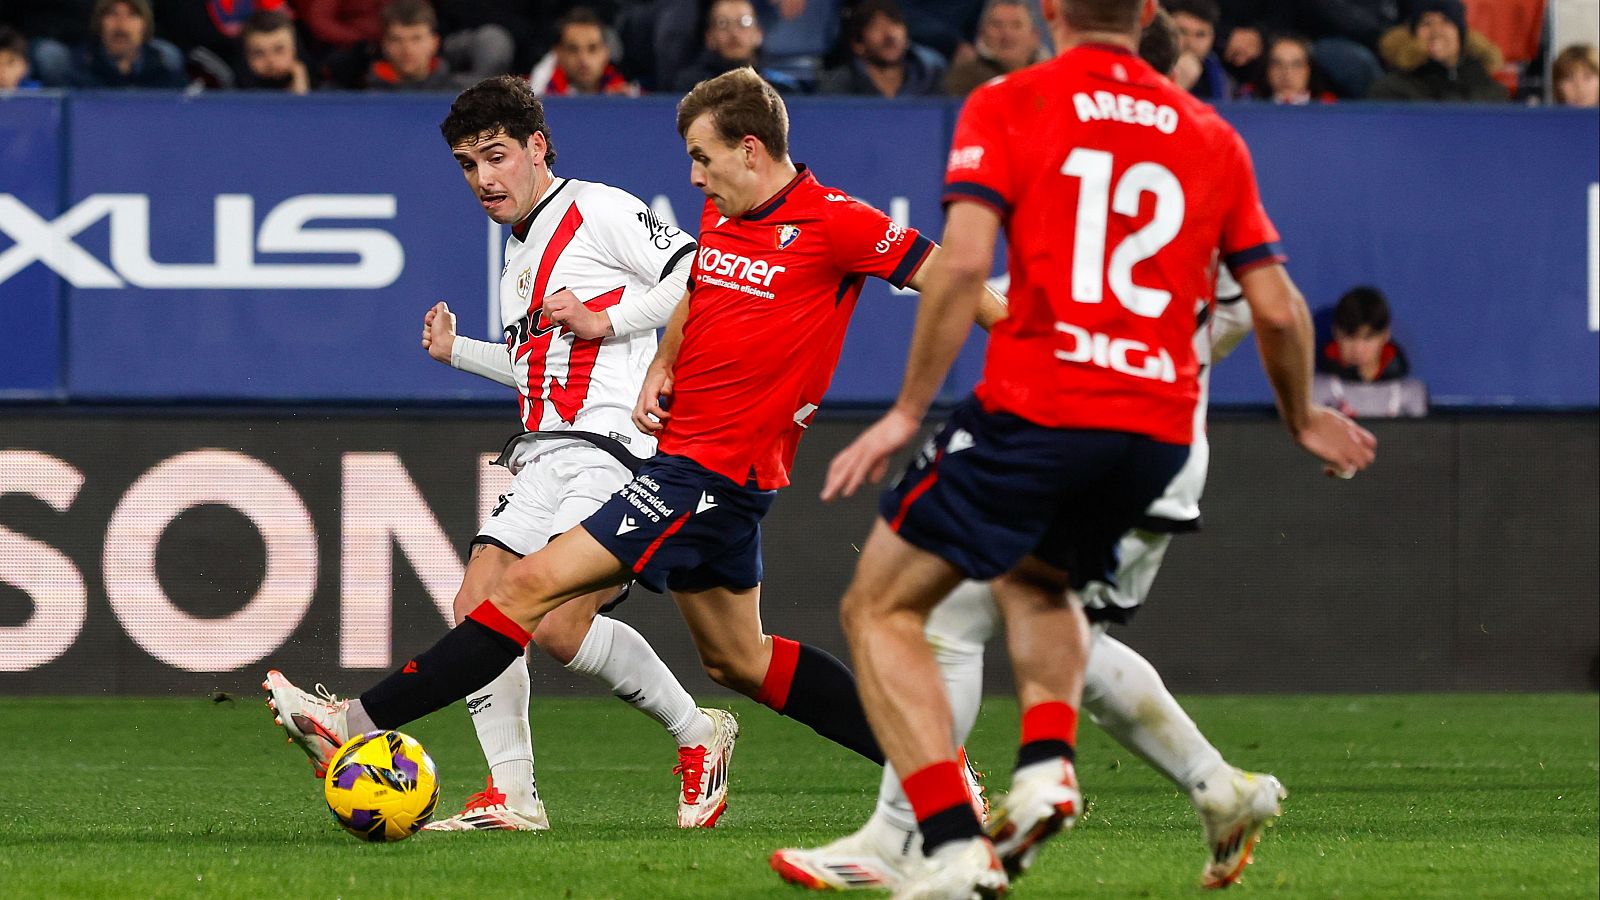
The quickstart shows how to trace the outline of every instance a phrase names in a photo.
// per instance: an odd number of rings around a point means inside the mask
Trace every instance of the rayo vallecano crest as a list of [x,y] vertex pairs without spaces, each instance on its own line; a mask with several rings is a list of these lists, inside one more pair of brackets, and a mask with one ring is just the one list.
[[516,288],[518,296],[524,300],[528,300],[531,294],[532,280],[532,275],[531,268],[525,268],[518,277]]
[[785,249],[792,244],[799,237],[801,230],[797,225],[778,225],[775,230],[775,243],[777,249]]

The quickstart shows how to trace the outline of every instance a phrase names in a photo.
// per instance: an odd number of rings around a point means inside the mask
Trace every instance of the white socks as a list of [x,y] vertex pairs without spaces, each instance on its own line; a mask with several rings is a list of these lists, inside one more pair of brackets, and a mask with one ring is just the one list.
[[693,699],[642,636],[626,623],[604,616],[595,616],[575,658],[565,667],[570,671],[587,676],[603,685],[619,698],[658,721],[674,738],[680,747],[709,745],[714,735],[714,726],[708,717],[700,713]]
[[465,701],[496,788],[507,796],[508,806],[527,811],[538,799],[533,770],[533,752],[529,718],[530,680],[525,653],[481,690],[470,694]]
[[1229,767],[1167,690],[1155,669],[1135,651],[1097,628],[1086,670],[1083,707],[1092,720],[1123,746],[1146,760],[1152,767],[1191,794],[1198,786]]
[[[965,581],[930,613],[925,631],[942,674],[952,713],[953,739],[958,746],[962,745],[974,725],[982,698],[984,644],[998,629],[998,613],[986,582]],[[874,816],[899,829],[916,832],[918,828],[915,816],[904,794],[899,777],[891,765],[885,765]]]

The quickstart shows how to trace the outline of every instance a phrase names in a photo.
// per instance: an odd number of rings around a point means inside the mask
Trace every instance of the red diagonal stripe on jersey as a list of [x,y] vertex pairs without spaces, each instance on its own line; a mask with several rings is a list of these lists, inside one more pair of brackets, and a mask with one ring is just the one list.
[[[563,421],[572,424],[585,403],[591,384],[593,369],[597,361],[603,339],[574,340],[569,363],[566,384],[561,383],[555,376],[551,376],[547,394],[552,404]],[[602,311],[620,302],[625,288],[620,287],[584,302],[585,307],[596,312]]]
[[568,207],[549,241],[541,258],[529,298],[527,319],[530,335],[523,348],[519,348],[518,356],[526,354],[528,358],[527,401],[524,416],[525,427],[531,431],[539,430],[543,414],[543,386],[545,378],[546,360],[554,330],[535,336],[534,332],[542,314],[542,304],[555,265],[576,234],[584,218],[574,202]]

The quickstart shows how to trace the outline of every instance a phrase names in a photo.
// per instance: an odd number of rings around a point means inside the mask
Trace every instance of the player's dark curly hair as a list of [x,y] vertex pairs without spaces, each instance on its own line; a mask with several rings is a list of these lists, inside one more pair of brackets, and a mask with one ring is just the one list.
[[1155,17],[1142,31],[1138,48],[1138,55],[1160,74],[1169,76],[1180,54],[1179,39],[1176,26],[1171,16],[1166,10],[1158,8]]
[[544,135],[547,147],[543,158],[547,166],[554,166],[556,154],[542,104],[525,80],[509,74],[485,79],[464,91],[456,98],[439,128],[449,147],[454,147],[462,142],[503,131],[524,146],[534,132]]

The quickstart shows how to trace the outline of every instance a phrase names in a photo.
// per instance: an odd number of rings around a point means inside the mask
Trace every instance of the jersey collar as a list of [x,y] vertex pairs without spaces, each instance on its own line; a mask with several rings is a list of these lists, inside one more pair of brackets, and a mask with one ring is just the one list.
[[801,184],[809,181],[814,183],[815,179],[805,164],[796,164],[797,175],[774,195],[757,208],[743,215],[742,219],[750,221],[761,221],[772,214],[785,203],[789,195]]
[[1113,44],[1093,42],[1078,45],[1072,49],[1090,49],[1122,56],[1135,56],[1134,52],[1128,48]]
[[525,241],[534,221],[538,216],[563,189],[570,183],[570,179],[554,178],[551,187],[547,189],[547,193],[527,216],[512,226],[512,234],[520,242]]

